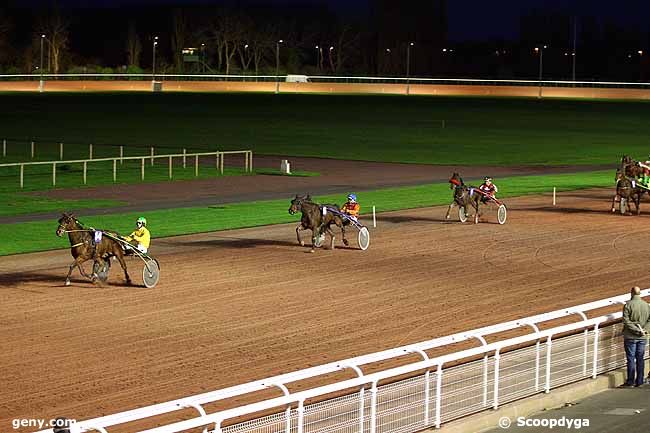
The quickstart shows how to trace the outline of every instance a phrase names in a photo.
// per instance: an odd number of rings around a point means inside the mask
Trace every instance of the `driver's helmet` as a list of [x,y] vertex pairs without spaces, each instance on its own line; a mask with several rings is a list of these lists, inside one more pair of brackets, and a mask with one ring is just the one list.
[[492,182],[492,178],[487,176],[484,178],[484,182],[487,184],[493,183]]
[[357,198],[355,194],[349,194],[347,197],[348,201],[355,202]]
[[145,226],[147,225],[147,221],[146,218],[141,216],[136,220],[136,224],[139,228],[141,226]]

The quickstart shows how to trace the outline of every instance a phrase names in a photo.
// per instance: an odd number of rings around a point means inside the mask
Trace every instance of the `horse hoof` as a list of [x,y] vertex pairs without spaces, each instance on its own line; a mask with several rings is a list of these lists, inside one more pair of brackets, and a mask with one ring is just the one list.
[[70,286],[71,284],[72,283],[68,280],[66,280],[64,284],[66,286]]
[[348,247],[349,243],[347,239],[343,239],[343,243],[346,247],[347,245]]
[[300,241],[300,246],[304,247],[305,246],[305,242],[304,241]]
[[314,253],[316,251],[312,248],[310,251],[310,253]]

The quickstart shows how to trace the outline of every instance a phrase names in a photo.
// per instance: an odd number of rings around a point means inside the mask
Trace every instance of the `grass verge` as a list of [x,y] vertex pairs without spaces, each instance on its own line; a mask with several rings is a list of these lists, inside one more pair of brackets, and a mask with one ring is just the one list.
[[[288,215],[289,198],[285,200],[278,200],[229,204],[216,206],[172,209],[147,212],[149,227],[154,238],[152,251],[155,256],[155,237],[161,237],[300,221],[298,216]],[[613,174],[611,170],[569,174],[514,177],[499,179],[500,198],[550,192],[554,186],[559,191],[574,190],[595,187],[611,186],[613,182]],[[381,212],[446,204],[450,202],[451,194],[448,183],[437,183],[427,185],[360,192],[358,196],[364,213],[369,213],[373,204]],[[56,227],[56,220],[0,225],[0,255],[5,255],[54,249],[67,248],[69,244],[67,238],[57,238],[54,234]],[[95,227],[108,228],[123,233],[129,233],[138,214],[133,213],[96,216],[81,219],[85,223]],[[343,194],[314,197],[319,202],[341,202],[345,199]]]

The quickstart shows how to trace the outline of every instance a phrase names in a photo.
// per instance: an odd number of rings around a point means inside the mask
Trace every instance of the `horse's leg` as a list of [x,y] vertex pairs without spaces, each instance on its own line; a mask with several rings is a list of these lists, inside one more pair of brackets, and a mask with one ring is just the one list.
[[[616,193],[613,197],[612,201],[611,212],[615,213],[615,204],[617,201],[616,199],[620,196],[617,194]],[[620,202],[620,199],[619,200]]]
[[70,281],[70,277],[73,270],[76,266],[79,270],[81,275],[86,278],[90,280],[91,280],[91,277],[86,274],[81,264],[87,260],[88,259],[81,256],[77,256],[72,264],[70,265],[68,274],[67,275],[65,282],[65,286],[69,286],[71,284]]
[[303,240],[301,239],[300,232],[304,230],[305,230],[301,222],[296,228],[296,232],[297,240],[300,246],[304,246],[305,244]]
[[455,203],[455,201],[452,201],[449,206],[446,214],[445,219],[449,219],[450,218],[450,214],[453,207]]
[[636,210],[636,214],[639,215],[640,215],[640,208],[641,194],[639,193],[637,194],[636,195],[635,202]]
[[476,200],[473,204],[473,205],[475,209],[475,213],[474,220],[475,224],[478,224],[479,220],[479,212],[480,200]]
[[329,225],[328,224],[325,228],[325,232],[330,235],[330,249],[332,250],[335,248],[334,244],[335,240],[335,236],[333,231]]

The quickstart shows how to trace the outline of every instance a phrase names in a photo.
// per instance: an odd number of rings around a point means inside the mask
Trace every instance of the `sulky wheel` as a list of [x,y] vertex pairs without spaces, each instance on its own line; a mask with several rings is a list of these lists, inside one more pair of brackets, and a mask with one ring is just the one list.
[[325,233],[323,233],[319,235],[313,238],[313,246],[317,248],[320,248],[325,240]]
[[463,223],[466,222],[468,218],[464,207],[460,206],[458,210],[459,221]]
[[503,225],[506,221],[507,217],[507,210],[505,204],[501,204],[498,209],[497,215],[498,223]]
[[155,287],[159,280],[160,274],[160,268],[158,262],[154,259],[147,259],[143,268],[143,282],[147,288],[151,288]]
[[370,237],[369,230],[365,227],[361,227],[358,233],[358,244],[361,250],[367,250],[369,246],[370,242]]

